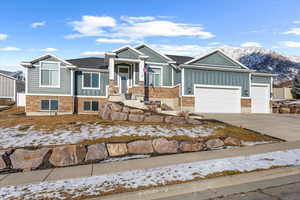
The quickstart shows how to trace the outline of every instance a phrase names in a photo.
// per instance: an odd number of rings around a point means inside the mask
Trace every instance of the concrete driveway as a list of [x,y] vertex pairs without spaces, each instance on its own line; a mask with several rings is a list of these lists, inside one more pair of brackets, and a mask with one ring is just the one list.
[[202,114],[205,118],[210,119],[214,119],[237,126],[239,126],[259,132],[265,134],[278,138],[288,141],[300,141],[300,115],[292,114]]

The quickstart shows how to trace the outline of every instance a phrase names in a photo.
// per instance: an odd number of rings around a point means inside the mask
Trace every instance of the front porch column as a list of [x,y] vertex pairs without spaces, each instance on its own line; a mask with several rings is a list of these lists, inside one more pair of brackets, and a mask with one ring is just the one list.
[[109,76],[109,83],[108,96],[115,94],[116,92],[114,77],[115,77],[114,75],[115,71],[114,73],[115,65],[115,61],[114,59],[116,54],[114,53],[106,53],[106,57],[107,55],[109,66],[108,64]]
[[139,56],[140,61],[139,64],[139,93],[143,99],[145,95],[145,74],[144,70],[145,66],[145,60],[149,57],[147,56]]

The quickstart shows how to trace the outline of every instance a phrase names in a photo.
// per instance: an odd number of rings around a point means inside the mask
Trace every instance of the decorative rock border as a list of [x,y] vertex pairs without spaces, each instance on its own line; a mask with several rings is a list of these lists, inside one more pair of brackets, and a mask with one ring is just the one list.
[[273,113],[286,114],[300,114],[300,104],[286,104],[289,102],[273,102],[272,111]]
[[191,152],[211,150],[228,146],[241,146],[241,142],[236,138],[228,137],[223,140],[218,138],[205,141],[199,141],[195,142],[191,141],[185,141],[169,140],[165,138],[160,138],[145,140],[138,140],[126,142],[105,143],[101,143],[86,145],[67,145],[51,147],[45,147],[33,150],[23,149],[0,151],[0,172],[11,171],[25,171],[55,167],[60,167],[99,162],[114,157],[119,157],[131,155],[138,155],[145,154],[153,156],[167,154],[173,154],[187,152]]

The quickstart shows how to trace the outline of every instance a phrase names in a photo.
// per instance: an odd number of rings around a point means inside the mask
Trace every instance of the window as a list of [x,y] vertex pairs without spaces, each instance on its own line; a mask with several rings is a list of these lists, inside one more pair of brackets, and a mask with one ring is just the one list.
[[99,105],[98,101],[84,101],[83,107],[84,111],[91,111],[95,112],[99,111]]
[[52,111],[58,110],[58,100],[41,100],[41,110]]
[[60,83],[59,82],[60,77],[59,72],[59,66],[60,64],[56,62],[45,62],[41,61],[40,72],[40,85],[46,87],[59,87]]
[[97,89],[101,88],[98,86],[100,85],[99,82],[100,82],[99,77],[100,79],[99,73],[95,72],[83,72],[83,88],[90,89]]
[[148,69],[149,75],[149,86],[160,87],[161,85],[161,69],[159,68],[150,68]]

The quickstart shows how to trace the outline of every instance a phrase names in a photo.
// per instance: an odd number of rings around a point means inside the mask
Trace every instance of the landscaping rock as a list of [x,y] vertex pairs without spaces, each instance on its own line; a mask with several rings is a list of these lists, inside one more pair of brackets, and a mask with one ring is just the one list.
[[104,107],[103,112],[102,112],[100,117],[105,120],[109,120],[111,117],[111,109],[109,104],[106,104]]
[[112,112],[111,115],[111,119],[114,121],[126,121],[128,118],[128,114],[127,113],[119,112]]
[[232,137],[227,137],[224,141],[225,145],[232,146],[240,146],[241,144],[240,140],[236,138]]
[[111,103],[111,105],[110,106],[112,111],[115,112],[121,112],[123,108],[123,106],[119,104],[115,103]]
[[154,139],[152,142],[153,147],[155,151],[156,152],[160,154],[173,153],[177,153],[178,151],[178,142],[174,140],[168,141],[168,140],[164,138],[160,138],[158,139]]
[[160,123],[164,122],[164,117],[160,115],[149,115],[151,116],[146,116],[144,120],[144,122],[151,123]]
[[185,124],[186,122],[185,118],[184,117],[172,116],[169,116],[165,117],[165,122],[168,123],[181,124]]
[[206,142],[206,144],[207,148],[211,149],[220,147],[224,146],[224,142],[221,140],[217,138],[218,139],[211,139]]
[[152,141],[150,140],[139,140],[137,141],[131,142],[127,144],[128,150],[129,153],[132,154],[150,154],[154,152],[152,145]]
[[289,107],[285,107],[281,106],[279,109],[279,113],[284,113],[282,114],[286,113],[290,113],[290,108]]
[[53,151],[51,155],[49,160],[51,164],[52,164],[55,166],[67,166],[79,164],[83,162],[86,156],[86,150],[84,146],[82,145],[67,145],[69,146],[65,146],[57,147],[53,148]]
[[202,142],[198,142],[184,141],[185,142],[181,142],[179,147],[181,151],[186,152],[190,152],[199,151],[203,150],[205,146]]
[[130,108],[125,106],[124,106],[122,110],[123,113],[129,113],[130,112]]
[[98,144],[89,145],[88,147],[88,150],[85,159],[86,162],[95,161],[103,160],[107,158],[108,157],[108,153],[106,147],[104,143],[100,143]]
[[0,169],[2,169],[6,168],[6,164],[3,158],[3,157],[5,153],[5,151],[0,151]]
[[202,123],[202,121],[196,119],[188,118],[187,121],[188,124],[199,125],[203,124]]
[[136,122],[143,122],[145,117],[144,115],[130,114],[129,115],[129,121]]
[[116,156],[120,156],[128,154],[127,145],[124,143],[110,143],[112,144],[107,144],[107,148],[109,155],[113,157]]
[[140,114],[138,115],[144,114],[144,111],[139,109],[130,109],[130,114]]
[[44,158],[46,155],[50,150],[49,148],[42,148],[37,150],[33,150],[17,149],[11,156],[10,154],[10,158],[12,165],[12,167],[15,169],[22,169],[29,170],[38,168],[39,166],[43,164]]

